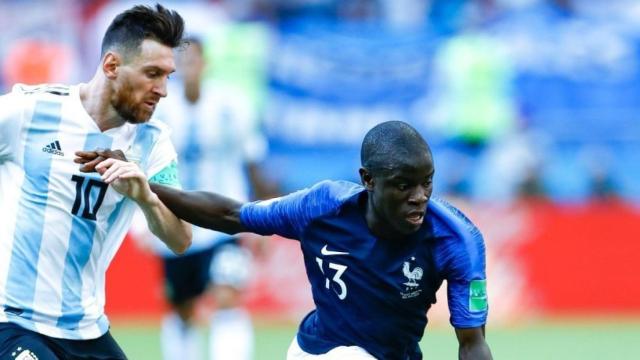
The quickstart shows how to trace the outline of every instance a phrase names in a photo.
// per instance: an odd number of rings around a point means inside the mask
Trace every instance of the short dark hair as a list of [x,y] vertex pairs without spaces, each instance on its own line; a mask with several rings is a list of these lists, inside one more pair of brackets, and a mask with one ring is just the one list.
[[148,39],[152,39],[172,48],[176,48],[182,43],[182,39],[184,28],[184,22],[181,16],[175,11],[166,8],[159,4],[155,4],[155,8],[148,6],[138,5],[117,15],[109,26],[103,38],[101,49],[101,56],[105,55],[107,51],[116,48],[128,54],[138,49],[143,40]]
[[405,122],[399,121],[387,121],[377,125],[368,131],[363,140],[361,148],[361,166],[372,172],[378,172],[392,169],[397,163],[412,153],[421,152],[425,152],[430,155],[431,151],[427,143],[417,130]]

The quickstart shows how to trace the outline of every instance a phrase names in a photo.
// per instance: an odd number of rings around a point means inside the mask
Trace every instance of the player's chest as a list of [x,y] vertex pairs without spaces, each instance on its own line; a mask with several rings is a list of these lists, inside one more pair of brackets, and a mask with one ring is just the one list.
[[341,300],[346,300],[349,296],[377,298],[385,302],[400,304],[410,302],[421,304],[433,302],[435,292],[440,283],[438,272],[434,264],[429,238],[404,240],[410,242],[403,244],[377,239],[364,228],[359,229],[359,226],[344,226],[340,224],[325,223],[321,230],[307,234],[303,246],[307,268],[311,280],[318,287],[323,287],[328,293],[336,296]]
[[81,150],[94,150],[98,148],[118,148],[125,149],[130,146],[130,140],[127,136],[116,139],[109,135],[98,132],[86,132],[70,123],[61,122],[58,127],[52,128],[43,127],[37,128],[37,124],[32,124],[23,130],[24,146],[20,157],[24,174],[24,183],[21,190],[29,193],[26,198],[38,202],[44,200],[49,208],[56,211],[64,211],[88,220],[96,220],[99,212],[105,210],[110,212],[122,199],[121,195],[109,188],[107,184],[101,181],[100,176],[96,173],[82,173],[79,169],[80,165],[74,162],[75,152]]

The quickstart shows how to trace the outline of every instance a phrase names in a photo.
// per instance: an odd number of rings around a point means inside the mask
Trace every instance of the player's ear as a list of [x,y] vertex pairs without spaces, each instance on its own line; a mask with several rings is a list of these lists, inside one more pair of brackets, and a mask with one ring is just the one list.
[[361,181],[366,190],[370,191],[373,190],[374,181],[372,176],[369,170],[363,167],[362,166],[359,170]]
[[121,56],[119,54],[112,52],[108,52],[103,58],[102,63],[102,68],[103,72],[108,79],[113,80],[117,77],[118,69],[122,62]]

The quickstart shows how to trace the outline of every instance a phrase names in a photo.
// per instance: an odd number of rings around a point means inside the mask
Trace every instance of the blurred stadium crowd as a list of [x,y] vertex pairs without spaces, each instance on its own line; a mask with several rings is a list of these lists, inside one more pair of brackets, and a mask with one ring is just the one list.
[[[542,197],[563,203],[586,202],[596,198],[640,202],[640,3],[632,0],[601,1],[579,0],[222,0],[218,1],[165,1],[166,6],[177,9],[187,19],[187,31],[204,39],[213,68],[209,72],[210,79],[244,91],[269,141],[270,153],[266,161],[270,174],[287,192],[326,178],[357,180],[359,142],[366,130],[379,121],[403,119],[417,127],[432,144],[436,162],[436,193],[478,200],[511,201],[525,196]],[[78,82],[89,78],[97,63],[100,38],[113,13],[140,1],[2,0],[0,4],[0,89],[6,93],[15,82]]]

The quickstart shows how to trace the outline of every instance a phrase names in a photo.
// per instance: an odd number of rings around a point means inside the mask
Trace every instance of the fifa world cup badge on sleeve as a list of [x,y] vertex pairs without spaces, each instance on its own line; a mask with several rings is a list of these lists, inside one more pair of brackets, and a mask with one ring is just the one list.
[[486,280],[471,280],[469,287],[469,310],[472,312],[486,311],[488,307],[486,288]]

